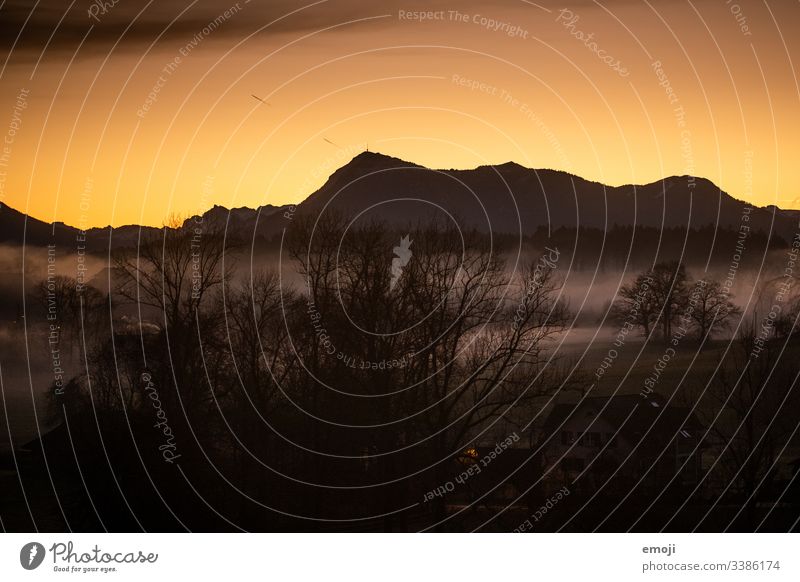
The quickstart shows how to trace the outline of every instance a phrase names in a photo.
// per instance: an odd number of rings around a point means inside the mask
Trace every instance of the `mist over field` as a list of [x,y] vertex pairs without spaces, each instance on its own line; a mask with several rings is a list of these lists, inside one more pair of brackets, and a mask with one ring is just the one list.
[[[17,442],[26,442],[50,426],[52,412],[47,394],[53,382],[53,360],[47,341],[46,307],[36,289],[51,275],[75,278],[79,262],[77,253],[57,254],[44,247],[22,246],[0,245],[0,270],[10,276],[0,278],[0,303],[3,307],[0,325],[0,350],[4,354],[3,371],[5,410],[9,417],[9,424]],[[611,307],[621,288],[631,283],[646,264],[641,259],[625,268],[624,257],[613,257],[612,263],[624,263],[612,268],[600,260],[590,265],[576,257],[575,248],[527,240],[520,243],[507,243],[496,252],[505,263],[508,277],[522,278],[526,266],[536,262],[542,254],[558,252],[554,270],[558,296],[571,310],[570,324],[551,338],[545,348],[558,356],[565,356],[569,362],[589,370],[612,343],[621,326],[612,313]],[[791,259],[788,248],[770,250],[735,270],[718,260],[707,267],[696,255],[686,252],[686,258],[694,262],[686,271],[691,280],[702,278],[724,281],[731,273],[730,298],[742,311],[735,324],[716,333],[715,340],[730,340],[744,322],[762,319],[775,302],[777,287]],[[306,276],[299,272],[297,259],[284,249],[283,258],[277,244],[231,248],[225,258],[230,268],[226,278],[230,285],[251,285],[254,275],[267,271],[280,272],[280,285],[285,293],[308,293]],[[113,303],[114,325],[119,329],[137,331],[139,317],[149,325],[163,327],[163,315],[153,308],[134,308],[117,299]],[[88,253],[81,257],[87,283],[106,293],[115,280],[113,259],[98,253]],[[76,337],[59,361],[66,378],[80,373],[84,366]],[[633,350],[647,338],[641,329],[629,335],[626,350]],[[0,446],[9,447],[8,432],[0,433]],[[648,342],[658,345],[659,339],[652,335]],[[386,254],[387,249],[376,249],[376,254]],[[798,291],[792,288],[790,296],[795,297]]]

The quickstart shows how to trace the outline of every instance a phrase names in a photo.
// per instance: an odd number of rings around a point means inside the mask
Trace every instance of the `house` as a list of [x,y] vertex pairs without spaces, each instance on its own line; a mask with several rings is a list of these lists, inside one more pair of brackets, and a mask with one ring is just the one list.
[[568,485],[592,491],[613,478],[617,489],[624,484],[628,488],[643,479],[639,487],[663,488],[669,481],[678,486],[696,484],[700,476],[702,426],[690,409],[667,401],[655,392],[648,396],[634,395],[586,397],[575,403],[559,403],[553,406],[539,434],[540,466],[545,475],[548,490]]

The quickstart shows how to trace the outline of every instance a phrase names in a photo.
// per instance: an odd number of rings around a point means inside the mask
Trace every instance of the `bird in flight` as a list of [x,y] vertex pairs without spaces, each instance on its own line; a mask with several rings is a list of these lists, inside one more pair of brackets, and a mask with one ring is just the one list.
[[343,148],[335,143],[328,139],[323,137],[323,140],[328,143],[340,149],[344,149]]
[[270,104],[265,101],[261,98],[255,95],[256,94],[251,94],[251,97],[263,103],[268,106],[270,106]]

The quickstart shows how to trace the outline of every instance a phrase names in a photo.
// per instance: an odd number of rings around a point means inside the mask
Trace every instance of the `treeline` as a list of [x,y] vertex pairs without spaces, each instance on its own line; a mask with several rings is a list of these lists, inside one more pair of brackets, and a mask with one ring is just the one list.
[[[551,231],[541,226],[535,233],[524,237],[524,244],[533,248],[541,248],[547,245],[556,246],[571,260],[574,254],[573,270],[593,270],[597,268],[601,271],[640,270],[660,262],[679,261],[691,268],[697,267],[722,269],[728,267],[736,252],[742,233],[734,229],[720,228],[709,225],[701,229],[637,227],[613,224],[606,230],[591,228],[558,228]],[[766,252],[788,248],[787,242],[778,235],[768,236],[762,231],[748,231],[739,269],[757,268]],[[517,238],[510,235],[496,235],[500,244],[513,250],[517,244]]]

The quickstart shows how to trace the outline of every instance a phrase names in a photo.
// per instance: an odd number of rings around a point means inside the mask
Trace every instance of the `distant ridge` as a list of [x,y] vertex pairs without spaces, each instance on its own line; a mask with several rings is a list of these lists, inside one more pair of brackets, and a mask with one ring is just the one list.
[[[255,209],[215,206],[202,215],[203,222],[227,228],[230,233],[246,239],[273,238],[289,224],[288,216],[314,215],[329,210],[360,220],[382,220],[394,225],[414,224],[428,219],[457,220],[463,225],[486,232],[531,234],[541,227],[586,227],[603,229],[618,226],[682,227],[699,228],[711,226],[739,229],[747,204],[732,197],[707,179],[687,176],[671,176],[649,184],[611,187],[558,170],[526,168],[514,162],[482,166],[469,170],[435,170],[376,152],[362,152],[332,174],[323,186],[295,207],[266,205]],[[3,205],[0,209],[0,243],[42,246],[54,242],[74,244],[77,229],[60,223],[48,224]],[[769,206],[765,208],[752,207],[747,224],[751,229],[774,233],[788,239],[794,237],[800,212]],[[135,245],[141,234],[156,232],[161,229],[134,226],[94,228],[86,232],[92,250]]]

